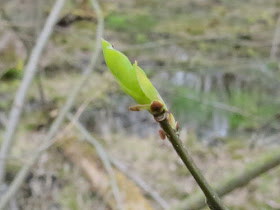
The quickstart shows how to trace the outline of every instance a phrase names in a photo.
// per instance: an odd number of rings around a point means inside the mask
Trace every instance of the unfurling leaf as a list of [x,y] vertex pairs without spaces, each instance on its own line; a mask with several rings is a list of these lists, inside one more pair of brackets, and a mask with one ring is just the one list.
[[[144,71],[138,66],[136,62],[132,65],[128,58],[120,52],[114,49],[110,43],[104,40],[102,40],[104,58],[109,69],[112,73],[116,79],[123,91],[132,97],[138,104],[143,105],[148,105],[155,101],[159,101],[163,104],[164,110],[168,111],[167,108],[161,97],[155,88],[147,77]],[[147,106],[142,106],[139,108],[144,108]],[[148,107],[149,112],[150,111]]]
[[[168,111],[167,107],[158,92],[155,88],[151,82],[147,77],[145,73],[138,65],[136,61],[133,65],[125,55],[118,51],[114,49],[110,43],[102,39],[103,52],[106,63],[109,69],[112,73],[116,79],[118,83],[125,93],[131,96],[138,104],[129,108],[132,111],[136,111],[147,110],[155,116],[163,113]],[[168,120],[172,128],[177,131],[177,123],[174,118],[171,112],[168,116]],[[163,138],[163,135],[160,136]]]

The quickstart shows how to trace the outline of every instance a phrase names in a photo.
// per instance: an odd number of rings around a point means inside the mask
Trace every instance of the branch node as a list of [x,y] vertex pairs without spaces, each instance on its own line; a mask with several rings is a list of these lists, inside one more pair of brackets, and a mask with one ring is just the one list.
[[170,114],[166,111],[157,115],[154,115],[154,117],[155,121],[160,122],[166,120],[164,119],[168,119],[169,115]]

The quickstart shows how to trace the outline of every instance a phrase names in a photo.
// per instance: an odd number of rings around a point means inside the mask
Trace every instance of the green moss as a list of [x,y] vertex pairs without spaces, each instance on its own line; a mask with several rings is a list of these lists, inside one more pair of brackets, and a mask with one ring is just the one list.
[[87,34],[90,31],[92,31],[93,34],[96,30],[96,24],[93,24],[93,22],[84,20],[82,21],[77,21],[74,25],[75,30],[76,30],[80,32],[81,32],[81,30],[86,32]]
[[196,16],[189,18],[186,20],[186,28],[185,30],[191,35],[202,35],[204,34],[206,29],[207,29],[206,24],[206,23],[205,19],[198,17],[194,17]]
[[12,102],[11,102],[7,100],[1,100],[0,103],[0,109],[4,110],[8,110],[10,107]]
[[140,43],[144,43],[148,41],[148,38],[146,34],[145,34],[140,33],[136,35],[136,42],[140,44]]
[[155,31],[159,33],[166,33],[174,35],[183,34],[196,36],[197,35],[203,35],[208,28],[207,25],[209,24],[208,19],[204,18],[205,14],[201,13],[197,14],[191,14],[187,13],[189,14],[178,14],[171,19],[165,19],[161,20],[157,26],[156,25]]
[[9,80],[20,79],[23,77],[23,70],[15,68],[11,68],[9,69],[1,76],[1,80],[7,80],[5,81]]
[[130,33],[143,33],[149,31],[155,26],[156,22],[154,18],[150,15],[141,15],[130,13],[129,15],[127,14],[111,13],[105,20],[105,25],[109,28],[118,31],[124,31]]

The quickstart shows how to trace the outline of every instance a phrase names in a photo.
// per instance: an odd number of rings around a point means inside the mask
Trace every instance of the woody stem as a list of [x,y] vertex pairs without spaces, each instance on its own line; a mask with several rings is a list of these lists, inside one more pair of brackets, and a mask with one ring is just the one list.
[[201,189],[205,195],[207,199],[207,203],[211,210],[225,210],[227,209],[222,203],[220,199],[216,193],[210,186],[196,165],[188,152],[184,147],[181,141],[178,137],[176,133],[171,127],[166,116],[162,120],[158,120],[159,123],[162,128],[165,132],[169,140],[173,146],[173,147],[192,175]]

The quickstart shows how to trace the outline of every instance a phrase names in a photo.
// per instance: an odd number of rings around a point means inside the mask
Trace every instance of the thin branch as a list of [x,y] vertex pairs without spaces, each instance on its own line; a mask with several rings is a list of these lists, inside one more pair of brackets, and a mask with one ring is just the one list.
[[45,105],[46,104],[46,100],[44,88],[43,84],[43,80],[42,76],[43,78],[42,69],[40,72],[40,69],[37,75],[36,81],[38,89],[40,99],[40,103],[41,105]]
[[7,119],[4,113],[0,112],[0,126],[2,123],[4,129],[5,127],[6,129],[7,123]]
[[214,108],[219,109],[230,112],[235,113],[241,115],[245,117],[253,117],[250,114],[237,107],[228,105],[217,101],[212,101],[200,99],[201,98],[191,95],[187,95],[186,98],[188,99],[202,103],[204,105],[212,106]]
[[[41,29],[41,25],[43,12],[43,7],[42,0],[38,0],[36,1],[35,14],[35,19],[36,17],[35,26],[35,32],[36,36],[38,36]],[[38,65],[38,72],[36,76],[37,76],[36,82],[38,87],[38,91],[40,99],[41,106],[42,105],[44,105],[46,101],[45,93],[43,83],[43,78],[44,74],[43,73],[44,69],[40,69]]]
[[272,44],[270,55],[270,59],[273,60],[277,59],[276,58],[276,55],[278,50],[278,46],[280,43],[280,14],[277,20],[276,27],[273,39]]
[[9,119],[5,135],[1,146],[0,157],[0,184],[4,182],[5,178],[5,172],[6,162],[5,160],[8,153],[9,153],[13,143],[14,137],[16,130],[22,111],[26,94],[28,89],[30,86],[35,74],[37,70],[37,66],[39,59],[46,44],[52,32],[58,16],[66,0],[57,0],[53,7],[53,8],[39,37],[28,61],[25,71],[23,79],[17,92],[14,101],[14,103],[10,112]]
[[[67,99],[67,100],[59,114],[59,115],[53,123],[49,131],[46,136],[43,140],[44,143],[35,151],[29,162],[24,165],[19,172],[11,184],[9,189],[6,194],[1,197],[0,204],[0,209],[4,209],[7,203],[11,198],[18,190],[24,181],[32,167],[40,157],[42,153],[50,147],[54,142],[53,138],[58,131],[64,121],[66,115],[71,108],[78,94],[82,88],[86,83],[97,62],[99,54],[101,50],[101,38],[103,34],[104,23],[103,22],[103,15],[101,10],[97,1],[91,0],[92,5],[95,11],[96,11],[98,23],[97,27],[96,40],[96,48],[91,59],[90,63],[85,70],[83,76],[80,81],[77,85],[73,90]],[[61,1],[65,0],[58,0]]]
[[[108,174],[113,193],[117,203],[118,209],[121,210],[123,209],[123,206],[121,197],[118,185],[116,179],[115,174],[108,156],[107,153],[99,142],[94,139],[90,134],[78,120],[77,120],[73,122],[75,123],[74,124],[79,131],[80,131],[87,141],[91,143],[95,148],[104,166],[104,167]],[[72,117],[69,113],[68,118],[68,119],[72,121]]]
[[179,44],[184,44],[188,43],[185,40],[194,42],[195,41],[213,41],[220,40],[218,41],[227,40],[231,41],[234,38],[230,36],[202,36],[194,37],[190,36],[186,38],[182,40],[183,39],[165,39],[149,42],[143,44],[131,45],[126,46],[122,48],[120,48],[120,50],[125,51],[131,51],[142,50],[147,49],[164,47],[168,45],[174,45],[174,43]]
[[[224,196],[228,194],[234,190],[241,187],[245,187],[251,181],[259,176],[280,165],[280,161],[279,148],[274,151],[270,151],[266,154],[262,155],[262,157],[252,163],[246,165],[244,170],[235,175],[223,179],[218,182],[223,184],[217,184],[214,188],[219,196]],[[178,205],[173,209],[185,209],[185,206],[188,206],[188,209],[193,210],[197,210],[202,208],[206,206],[204,201],[204,197],[200,193],[196,193]]]
[[212,190],[212,189],[192,159],[190,155],[186,149],[184,147],[181,141],[178,137],[176,133],[171,127],[168,121],[167,117],[168,113],[163,113],[163,116],[154,117],[159,123],[163,130],[165,131],[166,135],[173,146],[173,147],[185,165],[187,167],[206,197],[208,206],[213,210],[223,210],[227,209],[222,203],[216,192]]
[[110,155],[109,154],[109,158],[113,165],[124,174],[132,180],[148,195],[152,198],[164,209],[169,209],[169,204],[155,191],[142,179],[138,176],[132,173],[127,167],[114,157],[113,157]]
[[[13,198],[10,202],[8,206],[8,209],[11,210],[19,210],[19,209],[16,198]],[[4,184],[1,186],[0,195],[1,197],[2,195],[6,190],[7,192],[8,186],[5,184]],[[7,170],[9,170],[8,168]]]
[[[176,44],[181,45],[185,45],[189,43],[190,42],[199,42],[203,41],[208,42],[214,42],[218,41],[227,43],[231,44],[238,43],[242,45],[242,46],[251,47],[263,48],[266,47],[271,47],[271,42],[263,39],[261,40],[256,41],[248,40],[237,39],[236,37],[227,35],[225,36],[200,36],[194,37],[190,36],[183,39],[165,39],[154,41],[149,42],[141,44],[131,45],[127,45],[120,48],[121,51],[134,51],[150,49],[157,48],[165,47],[167,46]],[[277,48],[280,44],[280,42],[279,41],[277,44],[276,42]]]

